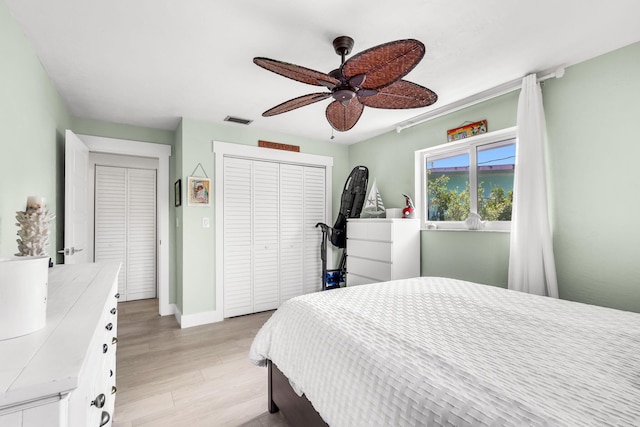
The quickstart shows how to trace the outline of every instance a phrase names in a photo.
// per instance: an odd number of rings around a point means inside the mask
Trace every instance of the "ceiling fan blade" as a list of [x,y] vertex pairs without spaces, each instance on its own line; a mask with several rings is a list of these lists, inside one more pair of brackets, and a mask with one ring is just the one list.
[[378,90],[376,95],[359,97],[360,102],[367,107],[390,109],[404,109],[424,107],[431,105],[436,102],[438,98],[437,94],[429,89],[414,83],[404,80],[399,80],[390,85]]
[[326,117],[330,124],[335,130],[343,132],[351,129],[358,121],[363,112],[364,106],[360,103],[356,97],[353,97],[347,106],[343,105],[341,102],[337,101],[332,102],[326,109]]
[[318,86],[327,86],[327,83],[335,85],[341,84],[339,80],[333,77],[328,74],[293,64],[262,57],[257,57],[253,59],[254,63],[259,66],[275,73],[291,79],[305,83]]
[[261,115],[264,117],[269,117],[296,109],[325,99],[332,95],[329,93],[314,93],[292,99],[284,102],[266,111]]
[[360,88],[367,89],[378,89],[388,85],[400,79],[410,72],[421,60],[425,53],[425,46],[419,40],[407,39],[385,43],[366,50],[355,55],[344,63],[342,69],[343,75],[348,80],[362,73],[367,76]]

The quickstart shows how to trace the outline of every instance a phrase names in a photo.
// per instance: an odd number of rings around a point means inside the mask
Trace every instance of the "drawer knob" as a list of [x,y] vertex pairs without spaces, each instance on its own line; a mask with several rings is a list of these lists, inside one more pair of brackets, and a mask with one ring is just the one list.
[[112,308],[110,311],[111,314],[115,315],[117,310],[115,309],[117,308]]
[[103,344],[103,349],[102,347],[103,354],[107,353],[108,349],[108,345],[107,344]]
[[118,343],[118,339],[117,337],[113,337],[112,340],[112,344],[114,344]]
[[113,325],[112,323],[108,323],[105,328],[107,329],[105,330],[111,331],[113,329]]
[[117,390],[116,386],[112,386],[111,394],[115,394],[117,391]]
[[117,293],[113,296],[117,299],[121,298],[120,297],[120,294],[118,293]]
[[108,412],[104,411],[102,411],[100,427],[104,426],[109,423],[110,419],[110,416]]
[[92,406],[96,406],[98,408],[102,408],[104,405],[106,401],[106,399],[105,395],[101,393],[101,394],[98,395],[91,403]]
[[112,369],[108,370],[110,371],[110,375],[108,376],[113,377],[113,370]]

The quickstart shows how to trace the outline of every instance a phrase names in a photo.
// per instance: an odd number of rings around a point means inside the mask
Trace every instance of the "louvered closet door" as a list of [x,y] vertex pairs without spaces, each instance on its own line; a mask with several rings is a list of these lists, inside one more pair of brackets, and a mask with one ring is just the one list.
[[326,222],[325,169],[317,167],[304,167],[304,248],[303,252],[304,260],[303,264],[304,268],[304,281],[303,292],[308,293],[320,291],[322,287],[322,267],[320,253],[321,238],[322,234],[320,228],[315,228],[315,225],[320,222]]
[[304,166],[281,164],[280,169],[280,297],[281,303],[293,297],[303,294],[303,281],[304,277],[303,258],[304,218]]
[[252,161],[248,160],[225,157],[224,162],[223,202],[224,244],[223,268],[224,318],[253,312],[252,291],[252,267],[253,263],[252,252]]
[[285,300],[306,293],[321,290],[320,231],[314,227],[316,223],[326,221],[325,169],[321,168],[229,157],[223,159],[223,272],[224,318],[277,308]]
[[271,162],[253,161],[253,254],[254,260],[253,265],[254,269],[253,280],[253,312],[269,310],[277,308],[279,304],[279,277],[278,272],[279,244],[279,164]]
[[95,225],[94,258],[96,262],[110,261],[121,262],[121,267],[118,278],[118,291],[123,301],[126,294],[126,236],[127,224],[126,204],[127,178],[126,169],[117,167],[95,166]]
[[156,171],[144,169],[128,169],[128,190],[127,194],[128,216],[128,237],[126,294],[127,300],[147,299],[156,297],[156,273],[157,269],[156,262]]

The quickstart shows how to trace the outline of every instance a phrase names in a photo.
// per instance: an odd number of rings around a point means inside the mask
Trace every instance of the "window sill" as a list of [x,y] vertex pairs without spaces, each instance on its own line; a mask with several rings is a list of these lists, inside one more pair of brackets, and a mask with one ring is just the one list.
[[473,230],[458,228],[421,228],[421,231],[434,232],[461,232],[484,233],[510,233],[510,230],[489,229]]

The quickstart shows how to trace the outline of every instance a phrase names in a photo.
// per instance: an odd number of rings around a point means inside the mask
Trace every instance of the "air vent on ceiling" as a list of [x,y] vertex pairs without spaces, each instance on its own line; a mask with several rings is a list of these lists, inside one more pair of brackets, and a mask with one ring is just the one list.
[[232,116],[227,116],[224,120],[224,121],[236,123],[246,125],[250,124],[253,121],[251,120],[245,119]]

